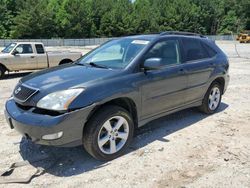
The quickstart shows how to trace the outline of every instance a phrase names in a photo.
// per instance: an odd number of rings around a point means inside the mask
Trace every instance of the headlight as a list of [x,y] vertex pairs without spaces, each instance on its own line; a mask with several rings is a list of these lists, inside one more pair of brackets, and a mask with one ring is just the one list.
[[72,101],[85,89],[82,88],[78,88],[74,89],[70,89],[51,93],[44,97],[37,103],[37,107],[40,108],[44,109],[61,111],[63,110],[67,110]]

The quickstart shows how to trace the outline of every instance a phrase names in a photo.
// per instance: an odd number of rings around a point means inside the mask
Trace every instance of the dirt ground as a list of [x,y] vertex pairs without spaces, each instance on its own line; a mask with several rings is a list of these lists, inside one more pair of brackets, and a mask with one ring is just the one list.
[[[29,73],[25,72],[12,74],[4,80],[0,80],[0,171],[8,167],[11,163],[24,160],[27,160],[31,162],[30,166],[20,168],[17,172],[13,174],[16,177],[25,177],[35,171],[35,167],[46,167],[51,166],[46,174],[33,179],[29,185],[18,184],[0,185],[0,187],[117,187],[236,187],[250,187],[250,58],[250,44],[238,44],[237,49],[240,55],[247,58],[238,58],[233,42],[218,42],[219,46],[228,54],[230,61],[230,71],[231,79],[227,92],[223,97],[221,105],[217,114],[209,116],[203,114],[194,109],[189,109],[173,114],[152,122],[138,130],[132,143],[126,154],[110,162],[101,162],[97,161],[87,154],[81,147],[73,148],[59,148],[36,145],[24,139],[15,131],[10,129],[4,119],[4,106],[5,102],[10,95],[15,85],[21,77]],[[32,161],[42,157],[49,157],[49,160],[36,163]]]

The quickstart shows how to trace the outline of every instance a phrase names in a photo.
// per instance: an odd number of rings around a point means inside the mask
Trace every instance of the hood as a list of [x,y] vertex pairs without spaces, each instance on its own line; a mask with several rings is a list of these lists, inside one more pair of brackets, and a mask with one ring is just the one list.
[[3,58],[9,57],[11,55],[8,53],[4,53],[0,52],[0,59]]
[[21,83],[23,83],[29,86],[36,88],[40,90],[52,90],[54,91],[67,89],[73,87],[85,87],[92,82],[102,80],[105,78],[111,77],[121,72],[119,71],[121,70],[115,70],[98,68],[89,66],[86,66],[74,64],[70,64],[68,65],[63,65],[48,69],[31,74],[21,79]]

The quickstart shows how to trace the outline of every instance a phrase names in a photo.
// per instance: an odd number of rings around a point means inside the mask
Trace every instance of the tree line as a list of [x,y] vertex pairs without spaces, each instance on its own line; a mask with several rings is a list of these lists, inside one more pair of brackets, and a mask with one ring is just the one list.
[[168,30],[196,32],[203,34],[225,34],[236,33],[245,29],[250,29],[250,0],[156,0],[1,0],[0,9],[0,38],[78,38],[101,37],[113,37],[136,34],[149,33],[155,33]]

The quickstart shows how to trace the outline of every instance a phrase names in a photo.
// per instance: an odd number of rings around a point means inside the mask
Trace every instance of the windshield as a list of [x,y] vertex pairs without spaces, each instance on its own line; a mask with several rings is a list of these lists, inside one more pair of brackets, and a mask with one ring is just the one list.
[[5,47],[2,51],[4,53],[10,53],[16,45],[16,43],[11,43]]
[[128,38],[123,38],[125,39],[120,39],[111,41],[101,46],[95,50],[84,56],[76,62],[78,63],[76,64],[87,64],[96,66],[104,68],[116,68],[121,69],[126,67],[138,54],[150,41],[146,40],[139,40]]

